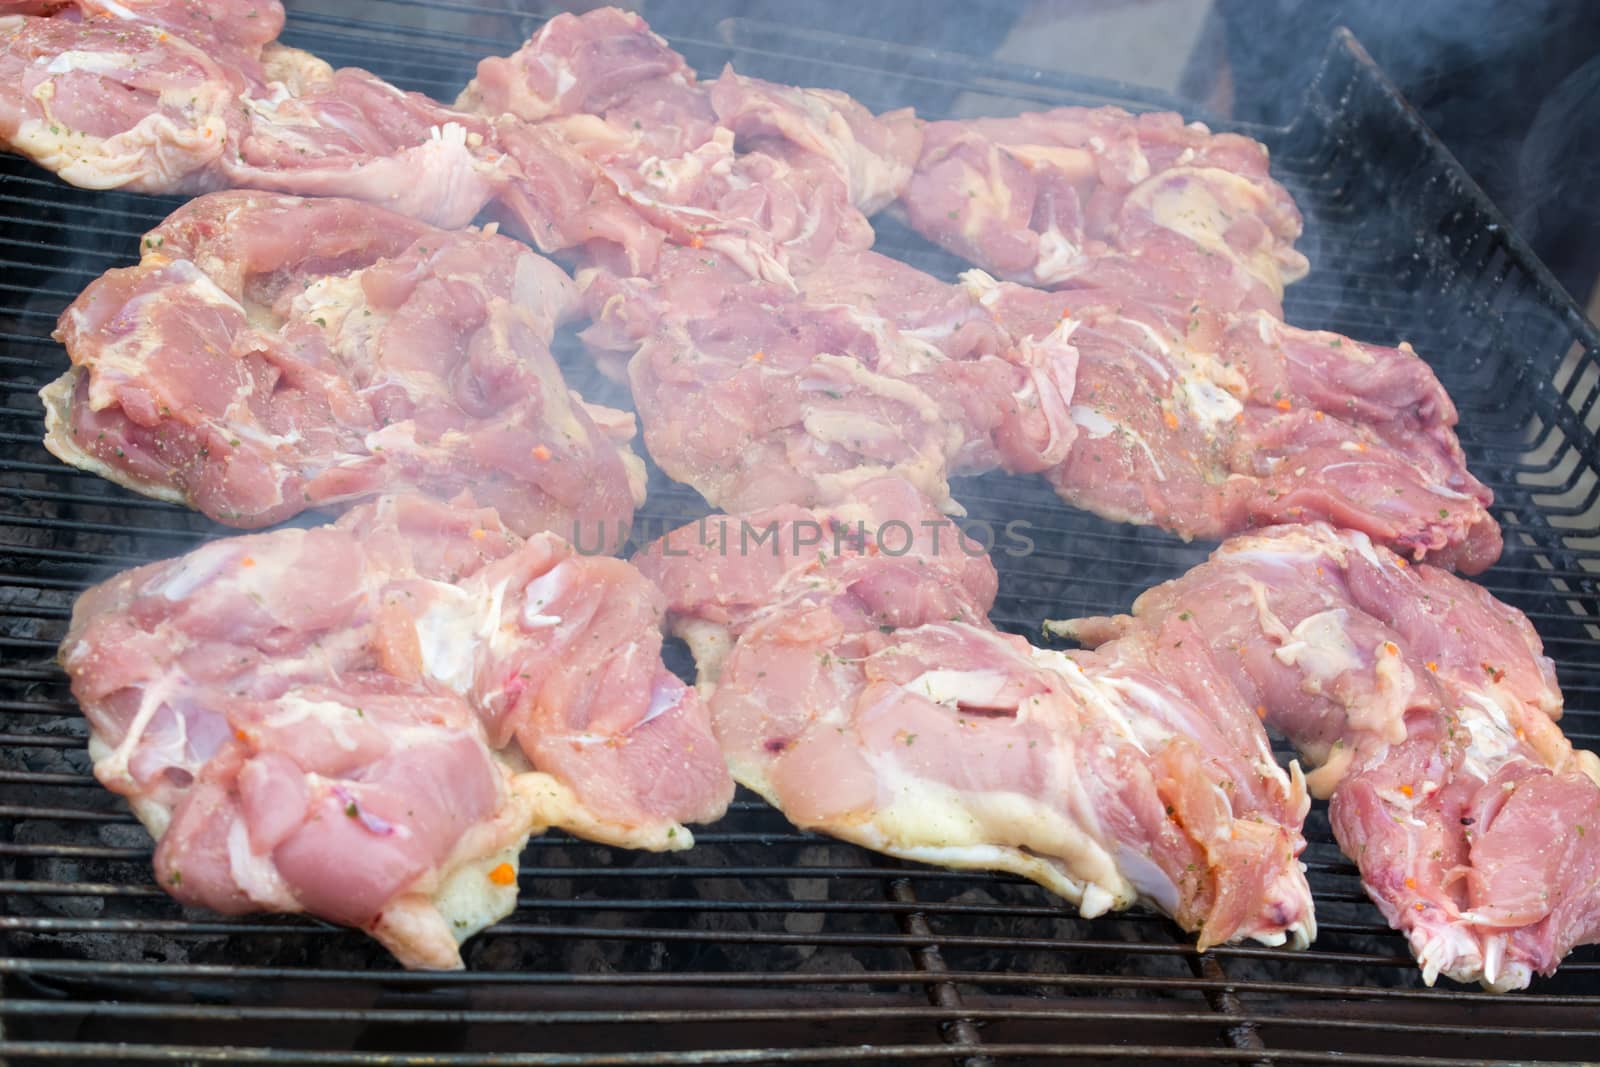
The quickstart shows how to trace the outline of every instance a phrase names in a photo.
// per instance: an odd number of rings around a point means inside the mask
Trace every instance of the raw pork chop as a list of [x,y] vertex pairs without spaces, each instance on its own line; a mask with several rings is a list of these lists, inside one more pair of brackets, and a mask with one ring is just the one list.
[[[960,510],[949,496],[948,475],[995,468],[1036,472],[1061,461],[1072,442],[1071,402],[1076,355],[1061,331],[1018,342],[997,327],[986,310],[966,292],[872,252],[840,252],[793,286],[759,279],[712,250],[671,247],[652,278],[630,278],[602,269],[579,273],[593,324],[582,336],[605,360],[624,361],[650,453],[663,470],[727,510],[751,510],[780,503],[817,504],[841,499],[863,482],[889,473],[909,480],[946,510]],[[879,297],[866,306],[846,302],[861,291]]]
[[1306,275],[1307,259],[1291,247],[1301,231],[1301,217],[1288,193],[1270,177],[1265,147],[1245,137],[1211,132],[1172,113],[1135,115],[1110,108],[1066,108],[1014,117],[935,122],[925,126],[922,154],[902,201],[912,225],[930,239],[1003,278],[1051,287],[1136,286],[1150,299],[1188,303],[1194,299],[1225,309],[1264,309],[1280,316],[1284,285]]
[[47,446],[61,458],[140,492],[191,506],[230,526],[261,527],[309,508],[336,507],[389,491],[412,488],[445,499],[468,487],[520,534],[551,528],[567,535],[627,524],[643,493],[642,465],[625,444],[633,429],[630,415],[588,406],[566,387],[547,345],[572,303],[572,283],[559,269],[515,241],[479,231],[444,232],[364,203],[226,191],[192,201],[143,238],[141,264],[108,272],[64,311],[57,333],[74,367],[42,391],[47,413]]
[[1313,792],[1332,798],[1332,826],[1341,847],[1359,866],[1365,888],[1392,925],[1406,935],[1429,984],[1440,974],[1497,989],[1524,988],[1534,972],[1549,974],[1574,946],[1600,940],[1600,770],[1600,758],[1571,746],[1555,723],[1563,705],[1552,666],[1527,618],[1481,589],[1433,567],[1412,565],[1355,532],[1317,525],[1276,529],[1230,540],[1200,567],[1139,597],[1130,616],[1079,620],[1054,627],[1107,654],[1142,656],[1175,684],[1253,706],[1319,768],[1307,777]]
[[226,913],[302,911],[365,930],[410,967],[460,967],[458,943],[516,906],[515,857],[529,835],[551,826],[623,846],[671,850],[693,842],[681,823],[719,818],[733,792],[699,701],[660,662],[662,595],[621,560],[583,556],[549,533],[523,542],[492,511],[404,496],[354,508],[335,525],[214,541],[181,558],[131,570],[83,594],[60,655],[91,726],[96,775],[123,796],[159,843],[154,862],[159,883],[180,900]]
[[1493,493],[1469,473],[1455,431],[1456,409],[1431,370],[1406,343],[1397,348],[1363,344],[1333,333],[1296,329],[1264,312],[1223,313],[1201,303],[1182,307],[1144,303],[1115,291],[1030,289],[970,271],[963,280],[1006,329],[1018,337],[1065,334],[1080,356],[1071,412],[1078,433],[1069,455],[1046,476],[1064,500],[1114,520],[1158,525],[1186,537],[1220,538],[1256,525],[1325,520],[1360,531],[1411,557],[1477,574],[1498,559],[1502,545],[1499,527],[1487,510]]
[[987,619],[997,580],[988,558],[905,482],[887,479],[865,484],[854,499],[823,511],[788,506],[684,527],[653,546],[636,562],[666,590],[673,627],[695,650],[716,733],[736,779],[765,796],[797,824],[905,858],[949,866],[1011,871],[1039,882],[1093,916],[1143,899],[1165,911],[1206,945],[1242,938],[1304,946],[1314,934],[1311,898],[1298,857],[1308,802],[1302,782],[1279,769],[1250,706],[1198,699],[1132,656],[1075,660],[996,631]]

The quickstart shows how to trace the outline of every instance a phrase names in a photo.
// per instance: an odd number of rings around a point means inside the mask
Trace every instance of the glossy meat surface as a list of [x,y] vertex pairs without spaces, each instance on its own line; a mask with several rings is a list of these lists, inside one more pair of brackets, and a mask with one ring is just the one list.
[[1104,288],[1117,276],[1155,299],[1199,300],[1226,309],[1264,309],[1280,315],[1284,285],[1305,276],[1308,261],[1292,247],[1301,230],[1301,217],[1287,191],[1269,176],[1265,147],[1237,134],[1217,134],[1170,113],[1133,114],[1110,108],[1066,108],[1014,117],[943,121],[926,125],[921,156],[902,201],[911,224],[925,236],[1004,279],[1049,287]]
[[1164,910],[1205,945],[1243,938],[1303,946],[1315,933],[1310,897],[1299,860],[1307,798],[1301,782],[1274,764],[1263,729],[1247,705],[1210,706],[1132,656],[1067,657],[995,630],[986,617],[996,589],[992,563],[903,480],[866,483],[852,499],[814,512],[790,506],[683,527],[636,560],[666,591],[673,628],[695,650],[717,737],[736,778],[780,808],[792,821],[893,855],[947,866],[1010,871],[1040,882],[1093,916],[1143,899]]
[[1469,472],[1456,432],[1457,410],[1430,368],[1406,343],[1397,348],[1365,344],[1334,333],[1296,329],[1262,311],[1225,313],[1199,303],[1179,307],[1148,304],[1117,291],[1066,290],[1053,293],[1007,283],[973,272],[964,278],[1005,328],[1018,337],[1063,331],[1079,355],[1071,415],[1078,431],[1072,451],[1046,476],[1065,501],[1115,520],[1157,525],[1184,536],[1219,539],[1255,526],[1323,520],[1358,530],[1412,558],[1476,573],[1493,564],[1503,547],[1499,526],[1488,510],[1494,495]]
[[492,140],[492,129],[482,119],[400,90],[360,69],[334,70],[323,60],[273,41],[284,22],[278,3],[205,5],[186,0],[116,3],[82,0],[73,4],[33,4],[0,22],[0,141],[75,185],[153,193],[195,193],[228,187],[359,198],[445,227],[465,227],[518,170]]
[[1074,433],[1069,414],[1077,354],[1058,332],[1018,341],[997,326],[985,308],[964,291],[874,252],[838,251],[793,284],[753,279],[738,265],[706,249],[672,248],[651,278],[630,278],[602,268],[579,273],[585,304],[594,321],[582,337],[604,359],[625,365],[650,453],[669,475],[694,487],[716,506],[746,511],[779,503],[817,504],[840,500],[865,481],[890,474],[909,480],[943,508],[956,509],[947,489],[950,474],[995,469],[1042,471],[1065,457]]
[[547,347],[574,300],[571,282],[558,268],[512,240],[480,231],[445,232],[360,202],[226,191],[191,201],[144,238],[140,265],[107,272],[63,313],[56,336],[66,345],[74,367],[44,390],[49,448],[62,458],[143,493],[189,505],[220,521],[245,528],[266,525],[310,508],[338,507],[385,492],[411,488],[445,500],[467,487],[523,535],[547,528],[594,543],[600,529],[626,525],[642,495],[642,466],[627,448],[631,417],[586,405],[569,391]]
[[778,85],[728,71],[703,85],[684,61],[635,14],[604,8],[581,15],[556,15],[512,56],[486,58],[456,104],[495,121],[499,141],[524,173],[499,199],[502,218],[548,253],[575,249],[586,262],[606,262],[631,274],[652,274],[663,242],[721,251],[756,276],[775,281],[806,270],[837,243],[864,250],[873,238],[865,217],[894,199],[909,179],[921,141],[920,124],[907,109],[878,117],[841,92]]
[[400,496],[357,507],[332,526],[284,530],[212,542],[183,557],[128,571],[88,591],[78,602],[60,657],[91,726],[96,776],[126,798],[159,843],[155,863],[160,884],[179,899],[225,912],[302,911],[364,929],[409,966],[460,967],[457,943],[515,906],[514,859],[529,834],[553,825],[610,844],[657,849],[687,847],[693,840],[681,823],[719,818],[733,792],[700,701],[660,663],[662,596],[637,571],[619,560],[581,555],[549,533],[525,541],[503,526],[494,511]]
[[1057,627],[1093,648],[1137,648],[1171,678],[1212,677],[1294,743],[1316,770],[1307,777],[1314,792],[1331,798],[1331,821],[1341,847],[1358,865],[1367,891],[1394,927],[1406,935],[1428,982],[1441,975],[1498,989],[1522,988],[1534,973],[1550,974],[1572,947],[1600,940],[1600,844],[1591,829],[1600,813],[1600,759],[1572,747],[1555,723],[1563,703],[1552,668],[1528,619],[1483,589],[1430,566],[1411,565],[1357,533],[1320,525],[1283,527],[1230,540],[1200,567],[1139,597],[1131,616],[1079,620]]

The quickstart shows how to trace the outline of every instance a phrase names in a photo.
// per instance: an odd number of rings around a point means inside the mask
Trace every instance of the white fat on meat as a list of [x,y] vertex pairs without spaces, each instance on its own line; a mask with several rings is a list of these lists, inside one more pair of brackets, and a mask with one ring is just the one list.
[[1600,918],[1585,895],[1600,871],[1600,848],[1564,827],[1600,821],[1600,785],[1593,777],[1594,755],[1574,749],[1550,718],[1562,703],[1553,668],[1528,620],[1478,587],[1424,564],[1409,563],[1360,533],[1319,524],[1283,527],[1230,539],[1202,566],[1139,597],[1130,618],[1077,620],[1059,628],[1100,650],[1134,644],[1157,655],[1183,638],[1182,671],[1225,680],[1316,767],[1305,784],[1330,802],[1335,839],[1360,868],[1364,887],[1392,925],[1406,936],[1427,984],[1443,976],[1495,990],[1522,988],[1534,974],[1549,974],[1572,947],[1600,940]]
[[[1256,717],[1239,707],[1228,731],[1188,730],[1208,713],[1120,660],[1086,662],[997,633],[987,622],[993,568],[957,547],[953,528],[940,540],[914,543],[905,559],[846,545],[766,562],[710,546],[690,526],[669,538],[678,548],[647,549],[642,566],[667,591],[674,631],[689,640],[732,774],[800,824],[899,857],[960,868],[1003,870],[1035,880],[1093,915],[1148,899],[1202,933],[1202,943],[1249,936],[1270,944],[1305,944],[1316,930],[1299,855],[1307,800],[1302,779],[1278,769]],[[912,525],[938,521],[924,498],[908,509],[897,503],[910,484],[881,478],[844,503],[811,512],[816,523],[885,530],[890,518]],[[1201,866],[1204,884],[1256,881],[1214,911],[1195,878],[1178,875]],[[1127,775],[1130,765],[1152,761],[1198,780],[1164,797],[1161,775]],[[789,509],[744,515],[741,521],[760,528],[799,521]],[[1172,831],[1178,805],[1197,822]]]
[[550,534],[525,542],[504,528],[493,510],[444,505],[419,497],[383,497],[326,528],[288,529],[204,545],[186,557],[121,574],[81,597],[60,657],[91,725],[90,753],[102,783],[124,796],[157,842],[157,880],[182,901],[227,912],[304,911],[365,929],[408,967],[460,967],[458,943],[515,906],[515,881],[506,877],[528,836],[552,826],[623,847],[679,850],[693,843],[684,822],[716,818],[733,792],[699,696],[673,679],[661,663],[658,594],[637,571],[617,559],[583,556]]

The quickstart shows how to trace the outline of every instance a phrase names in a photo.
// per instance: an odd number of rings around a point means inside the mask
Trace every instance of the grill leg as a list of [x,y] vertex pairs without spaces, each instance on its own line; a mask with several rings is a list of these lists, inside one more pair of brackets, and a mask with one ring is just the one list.
[[[940,1025],[941,1034],[947,1042],[961,1050],[974,1050],[969,1054],[960,1056],[954,1061],[964,1067],[993,1067],[994,1061],[981,1053],[981,1037],[971,1019],[958,1017],[951,1022]],[[933,974],[944,974],[948,970],[934,941],[931,928],[921,912],[908,912],[901,919],[902,931],[908,935],[927,939],[927,944],[912,951],[918,968]],[[935,982],[928,985],[928,998],[933,1005],[957,1013],[963,1006],[959,991],[953,982]],[[889,885],[889,895],[895,902],[916,903],[916,897],[908,879],[894,879]]]
[[[1227,1027],[1226,1034],[1233,1047],[1242,1050],[1265,1050],[1265,1044],[1254,1024],[1248,1021],[1240,1021]],[[1207,994],[1207,999],[1212,1009],[1225,1017],[1237,1017],[1243,1015],[1243,1007],[1236,993],[1226,989]],[[1198,977],[1213,981],[1226,981],[1226,973],[1216,959],[1208,954],[1202,954],[1191,957],[1191,968]],[[1271,1067],[1268,1060],[1253,1061],[1253,1067]]]

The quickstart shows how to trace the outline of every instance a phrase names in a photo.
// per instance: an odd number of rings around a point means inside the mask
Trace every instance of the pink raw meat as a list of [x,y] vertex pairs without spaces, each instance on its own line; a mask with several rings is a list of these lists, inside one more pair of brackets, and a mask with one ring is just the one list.
[[864,484],[850,500],[814,512],[789,506],[686,526],[641,553],[637,564],[666,590],[673,628],[694,650],[718,739],[737,780],[760,793],[795,822],[893,855],[947,866],[1005,870],[1033,879],[1077,904],[1087,917],[1147,899],[1208,945],[1241,938],[1303,946],[1315,933],[1310,897],[1300,862],[1302,824],[1309,802],[1302,784],[1277,767],[1260,724],[1247,704],[1198,699],[1133,657],[1091,657],[1081,662],[996,631],[987,618],[996,587],[992,563],[904,481],[884,479]]
[[681,823],[719,818],[733,792],[700,701],[660,663],[663,597],[640,573],[617,559],[583,556],[552,534],[521,540],[490,510],[400,496],[357,507],[331,527],[291,529],[212,542],[180,558],[131,570],[87,591],[78,602],[60,657],[91,726],[96,775],[126,798],[159,843],[154,864],[161,884],[180,900],[226,912],[303,911],[366,930],[409,966],[459,967],[458,942],[515,906],[515,881],[502,873],[530,834],[551,826],[627,847],[682,848],[693,842]]
[[994,469],[1041,471],[1065,458],[1074,433],[1066,408],[1072,399],[1076,354],[1059,333],[1016,341],[968,293],[873,252],[840,250],[793,284],[753,279],[742,267],[707,249],[670,248],[652,278],[630,278],[603,268],[579,273],[593,323],[582,336],[606,363],[624,364],[652,457],[670,476],[693,486],[718,507],[746,511],[779,503],[817,504],[841,499],[864,481],[887,474],[909,479],[946,510],[957,507],[949,498],[948,475]]
[[1288,737],[1317,769],[1306,778],[1314,793],[1331,797],[1331,821],[1340,846],[1358,865],[1367,891],[1393,926],[1407,936],[1428,983],[1441,974],[1498,989],[1522,988],[1534,973],[1550,974],[1573,947],[1600,940],[1600,833],[1600,758],[1571,746],[1555,723],[1563,703],[1552,668],[1528,619],[1484,590],[1428,565],[1412,565],[1358,533],[1319,525],[1282,527],[1229,540],[1204,565],[1139,597],[1130,616],[1078,620],[1053,627],[1100,651],[1136,649],[1172,680],[1214,678]]
[[1264,309],[1280,316],[1283,287],[1307,274],[1307,260],[1292,247],[1301,230],[1301,217],[1288,193],[1269,174],[1265,147],[1238,134],[1217,134],[1170,113],[1132,114],[1110,107],[1061,109],[1018,116],[937,122],[925,126],[922,154],[902,201],[912,225],[930,239],[1006,279],[1052,287],[1097,288],[1129,284],[1157,303],[1199,301],[1226,310]]
[[1222,312],[1198,303],[1181,307],[1146,303],[1117,291],[1081,290],[1050,292],[992,280],[978,272],[964,277],[1006,330],[1021,338],[1065,331],[1080,358],[1071,414],[1078,431],[1072,451],[1046,476],[1064,500],[1111,519],[1161,526],[1185,537],[1220,538],[1257,525],[1325,520],[1358,530],[1411,557],[1477,574],[1499,558],[1501,530],[1488,510],[1493,494],[1469,472],[1454,429],[1458,413],[1430,368],[1407,344],[1396,348],[1365,344],[1330,332],[1300,330],[1262,312]]
[[519,532],[625,526],[642,494],[642,466],[627,448],[632,418],[586,405],[567,388],[547,346],[573,301],[571,281],[557,268],[515,241],[478,231],[445,232],[360,202],[226,191],[192,201],[144,238],[140,265],[108,272],[65,311],[56,335],[67,347],[75,366],[45,390],[48,447],[64,459],[139,491],[192,506],[221,522],[247,527],[267,525],[309,508],[342,506],[387,491],[412,488],[445,499],[468,487]]

